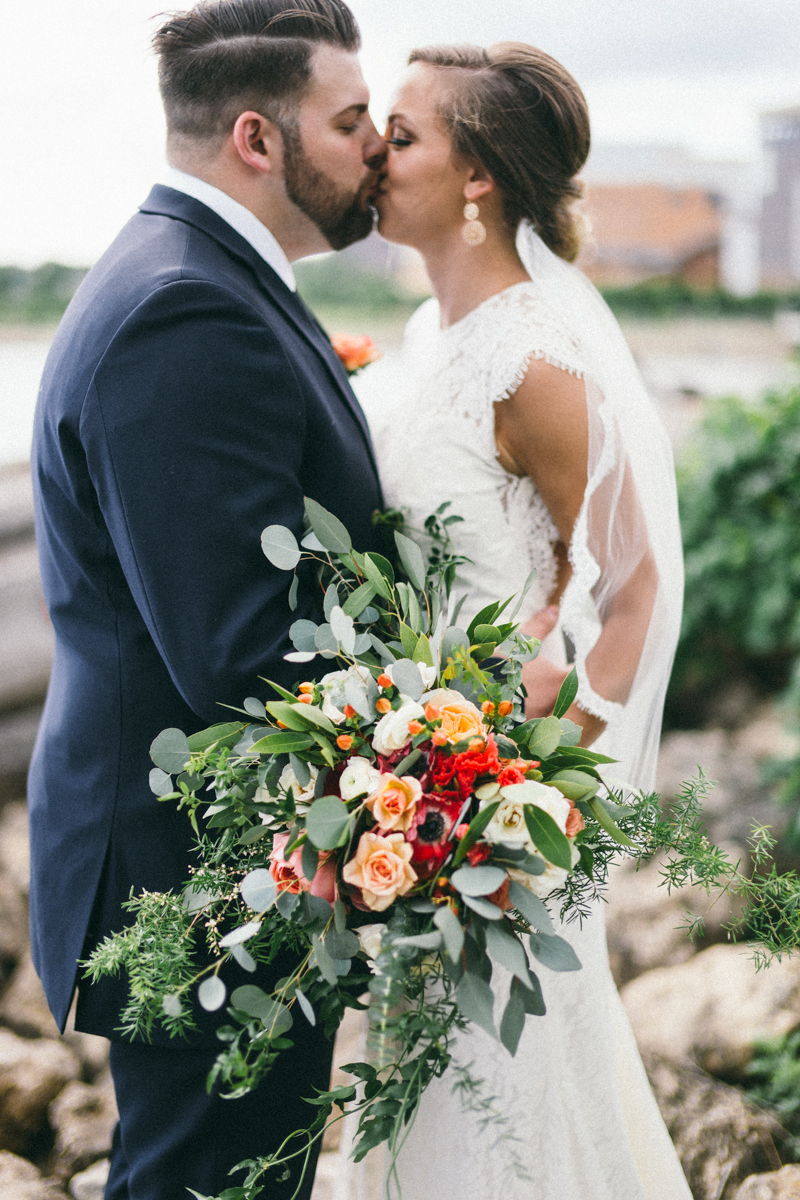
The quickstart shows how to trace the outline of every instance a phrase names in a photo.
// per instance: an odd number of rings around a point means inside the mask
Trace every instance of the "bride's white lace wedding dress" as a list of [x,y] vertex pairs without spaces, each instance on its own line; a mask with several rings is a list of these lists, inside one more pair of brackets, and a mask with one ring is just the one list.
[[[456,551],[473,560],[460,571],[458,589],[467,594],[467,619],[490,601],[517,592],[533,567],[538,576],[520,615],[525,619],[544,605],[555,578],[556,527],[531,480],[508,475],[496,458],[493,406],[515,391],[532,357],[541,358],[585,380],[590,423],[589,484],[570,548],[572,577],[561,603],[561,625],[547,640],[542,652],[565,663],[565,633],[580,676],[579,704],[608,723],[595,748],[620,760],[613,773],[639,787],[652,788],[663,695],[678,629],[681,597],[680,547],[670,450],[615,321],[583,275],[557,260],[528,229],[521,242],[531,282],[516,285],[488,300],[447,330],[440,330],[437,302],[427,301],[408,324],[402,360],[373,371],[359,390],[373,435],[387,504],[402,509],[414,530],[445,500],[464,522],[450,527]],[[539,967],[548,1015],[528,1019],[515,1058],[477,1027],[456,1039],[455,1060],[484,1082],[481,1094],[501,1121],[484,1121],[485,1112],[465,1111],[452,1069],[428,1089],[398,1163],[403,1200],[689,1200],[690,1194],[650,1089],[610,972],[601,907],[598,903],[589,921],[560,930],[576,948],[583,970],[560,975]],[[626,705],[608,700],[591,687],[591,651],[616,594],[648,549],[655,557],[660,582],[640,662]],[[336,1200],[381,1200],[383,1159],[356,1166],[347,1161],[344,1148]],[[502,970],[493,976],[501,1005],[508,989]]]

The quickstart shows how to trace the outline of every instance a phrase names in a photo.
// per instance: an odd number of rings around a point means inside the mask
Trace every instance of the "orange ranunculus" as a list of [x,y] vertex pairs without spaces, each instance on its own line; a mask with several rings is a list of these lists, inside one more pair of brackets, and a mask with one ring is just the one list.
[[409,861],[413,852],[411,844],[406,841],[402,833],[392,833],[385,837],[371,832],[361,834],[356,856],[346,864],[343,870],[343,877],[346,882],[361,889],[364,903],[373,911],[382,911],[389,907],[397,897],[407,893],[418,878]]
[[438,689],[427,697],[428,703],[433,705],[440,711],[441,723],[440,730],[451,744],[474,737],[486,737],[488,732],[479,709],[459,693],[448,689]]
[[343,334],[334,334],[331,340],[334,350],[348,373],[352,374],[362,369],[369,364],[381,358],[383,353],[378,349],[372,338],[367,335],[355,336]]
[[568,838],[573,838],[581,831],[585,828],[585,822],[581,813],[571,800],[572,807],[566,820],[565,833]]
[[381,830],[386,832],[394,830],[406,831],[411,827],[422,792],[422,787],[418,780],[412,776],[398,778],[389,772],[381,775],[379,787],[365,802],[366,806],[371,812]]

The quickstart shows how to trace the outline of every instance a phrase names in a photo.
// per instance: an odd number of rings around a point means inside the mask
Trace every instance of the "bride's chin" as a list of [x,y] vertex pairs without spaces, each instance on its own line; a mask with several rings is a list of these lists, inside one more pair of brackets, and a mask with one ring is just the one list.
[[389,242],[404,245],[410,245],[411,243],[403,234],[402,226],[385,216],[382,216],[379,211],[376,227],[377,231],[383,239]]

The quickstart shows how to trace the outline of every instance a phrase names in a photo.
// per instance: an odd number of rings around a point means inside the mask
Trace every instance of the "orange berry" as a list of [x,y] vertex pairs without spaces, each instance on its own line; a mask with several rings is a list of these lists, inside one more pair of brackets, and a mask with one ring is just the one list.
[[384,714],[388,713],[392,709],[391,703],[387,698],[381,697],[376,702],[376,709],[379,713]]
[[445,877],[439,877],[436,882],[436,886],[443,889],[449,886],[449,880]]
[[343,710],[345,717],[349,719],[356,716],[356,711],[351,704],[346,704]]
[[469,743],[469,749],[477,751],[483,749],[485,745],[484,738],[477,737],[472,739]]
[[531,760],[527,765],[528,769],[535,769],[540,767],[540,761],[536,760]]
[[277,724],[278,728],[283,729],[288,729],[288,726],[281,721],[277,719]]
[[313,704],[313,698],[310,694],[301,693],[297,698],[298,702],[305,704]]
[[394,686],[391,677],[385,673],[379,675],[377,680],[378,686],[385,689]]
[[510,715],[513,710],[513,702],[506,700],[500,702],[498,708],[499,716],[504,717]]
[[492,715],[495,711],[495,705],[492,701],[488,700],[482,703],[481,708],[482,712],[486,715]]
[[413,720],[408,723],[408,731],[413,736],[423,731],[424,727],[418,720]]
[[342,750],[346,751],[352,748],[353,742],[354,740],[352,736],[348,735],[341,735],[337,737],[336,742],[337,746]]
[[425,713],[426,719],[430,722],[438,720],[441,718],[441,709],[431,703],[425,706]]
[[308,694],[312,694],[314,690],[315,685],[311,682],[304,682],[299,685],[298,690],[302,693]]
[[447,742],[447,735],[441,730],[436,730],[432,735],[431,741],[436,746],[444,746]]

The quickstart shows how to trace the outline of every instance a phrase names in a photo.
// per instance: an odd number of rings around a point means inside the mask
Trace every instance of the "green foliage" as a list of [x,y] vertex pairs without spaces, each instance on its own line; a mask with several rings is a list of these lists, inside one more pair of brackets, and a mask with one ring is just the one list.
[[781,393],[769,393],[756,405],[732,397],[715,403],[700,427],[678,475],[686,567],[686,601],[683,626],[667,702],[668,722],[683,727],[702,723],[705,701],[712,690],[718,691],[738,678],[746,678],[763,690],[776,692],[787,686],[791,669],[800,649],[800,386]]
[[604,298],[618,317],[639,318],[672,318],[680,316],[715,317],[744,316],[770,320],[779,309],[800,309],[800,290],[781,292],[766,291],[745,297],[737,296],[721,288],[698,288],[678,279],[660,278],[625,287],[607,287],[601,289]]
[[373,314],[408,308],[411,302],[393,277],[385,272],[365,269],[338,255],[333,255],[296,264],[295,271],[299,290],[305,301],[314,309],[345,307]]
[[32,271],[12,266],[0,267],[0,321],[51,322],[59,320],[86,273],[86,269],[69,267],[55,263],[46,263]]
[[800,1161],[800,1029],[787,1036],[763,1041],[757,1044],[756,1053],[748,1066],[747,1079],[744,1090],[748,1098],[759,1106],[773,1112],[789,1136],[784,1144],[784,1152],[789,1161]]

